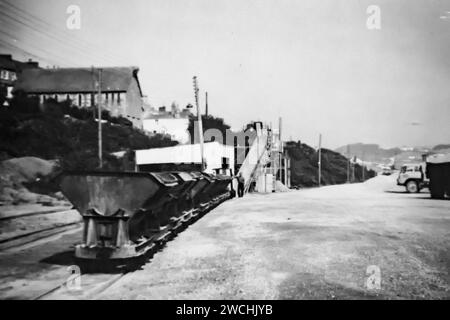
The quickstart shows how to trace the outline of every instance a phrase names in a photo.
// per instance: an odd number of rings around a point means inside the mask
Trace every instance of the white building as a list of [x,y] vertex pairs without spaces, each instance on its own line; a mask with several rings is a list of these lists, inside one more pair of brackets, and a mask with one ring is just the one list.
[[180,112],[179,110],[166,111],[164,106],[158,111],[151,112],[144,116],[143,125],[144,130],[150,133],[157,133],[169,135],[173,140],[177,141],[182,144],[189,143],[190,141],[190,136],[188,131],[190,110],[186,109]]
[[150,119],[143,119],[143,129],[148,132],[153,133],[158,133],[165,134],[169,135],[172,139],[177,141],[183,144],[189,142],[189,132],[188,134],[189,118],[152,118]]
[[[178,165],[182,164],[187,165],[193,165],[193,167],[198,168],[201,166],[201,157],[200,144],[188,144],[184,145],[179,145],[171,147],[147,149],[148,150],[136,150],[136,164],[139,170],[146,169],[152,170],[157,165]],[[218,141],[204,143],[204,156],[206,164],[206,168],[204,171],[208,173],[214,173],[216,170],[224,168],[227,164],[232,169],[234,165],[234,147],[220,144]]]

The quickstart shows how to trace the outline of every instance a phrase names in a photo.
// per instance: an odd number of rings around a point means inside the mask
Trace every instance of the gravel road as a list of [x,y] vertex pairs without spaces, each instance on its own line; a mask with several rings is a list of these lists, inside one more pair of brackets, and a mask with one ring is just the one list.
[[[450,299],[450,201],[431,200],[428,193],[406,194],[403,189],[395,186],[395,176],[378,176],[362,184],[340,185],[268,195],[249,195],[242,199],[234,199],[223,204],[178,236],[140,270],[123,278],[101,295],[100,299]],[[376,273],[371,278],[379,276],[380,282],[366,283],[373,269]]]

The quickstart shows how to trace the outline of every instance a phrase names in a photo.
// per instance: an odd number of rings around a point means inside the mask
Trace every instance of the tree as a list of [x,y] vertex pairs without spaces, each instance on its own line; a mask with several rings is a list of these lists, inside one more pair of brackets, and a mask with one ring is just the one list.
[[[215,129],[219,130],[222,134],[225,144],[226,131],[230,129],[229,125],[225,123],[223,118],[215,117],[211,115],[205,116],[207,115],[202,115],[203,134],[206,130],[211,129]],[[194,131],[195,127],[194,124],[197,120],[196,116],[192,115],[190,118],[188,129],[189,132],[191,137],[191,143],[194,143],[193,139],[195,138]]]
[[28,97],[26,93],[23,91],[19,90],[14,92],[13,98],[11,99],[10,104],[11,109],[18,113],[38,113],[39,111],[39,101],[37,97]]
[[4,107],[3,106],[7,98],[7,90],[6,86],[0,86],[0,107]]

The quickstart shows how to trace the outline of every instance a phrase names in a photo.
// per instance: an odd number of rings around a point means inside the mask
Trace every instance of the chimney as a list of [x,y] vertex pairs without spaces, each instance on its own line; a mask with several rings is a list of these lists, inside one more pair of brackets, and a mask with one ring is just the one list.
[[39,63],[35,61],[31,60],[33,59],[28,59],[28,62],[27,60],[26,64],[35,68],[39,68]]

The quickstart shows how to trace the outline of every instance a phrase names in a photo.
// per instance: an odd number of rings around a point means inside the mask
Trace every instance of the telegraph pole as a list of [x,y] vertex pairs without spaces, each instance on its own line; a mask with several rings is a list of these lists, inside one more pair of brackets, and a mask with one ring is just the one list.
[[98,70],[98,97],[97,101],[98,111],[98,151],[99,163],[99,167],[101,170],[103,166],[102,155],[102,125],[101,120],[102,122],[101,105],[101,96],[102,74],[102,70],[100,67]]
[[282,119],[283,118],[279,117],[279,132],[278,136],[279,144],[279,171],[280,175],[279,176],[279,180],[282,181],[283,170],[282,161],[283,148],[282,137]]
[[347,183],[350,183],[350,147],[351,146],[347,145],[347,160],[348,158],[347,163]]
[[319,134],[319,139],[318,156],[318,185],[320,188],[321,184],[321,144],[322,136],[323,135]]
[[208,110],[209,112],[208,107],[208,92],[205,92],[205,115],[208,116]]
[[365,179],[365,166],[364,161],[365,155],[363,150],[362,157],[362,180],[364,183]]
[[197,111],[198,124],[199,132],[200,149],[201,157],[201,171],[205,170],[204,152],[203,145],[203,133],[202,118],[200,110],[199,99],[198,93],[199,93],[197,78],[195,75],[193,78],[194,89],[195,99]]
[[[352,182],[355,182],[355,165],[356,161],[353,161],[352,164]],[[354,156],[353,159],[354,160],[356,160]]]

